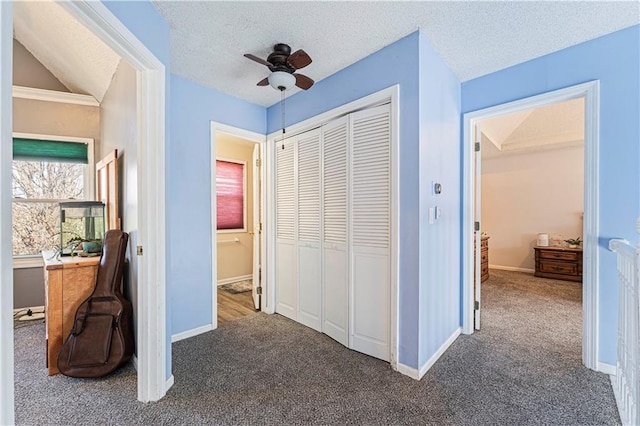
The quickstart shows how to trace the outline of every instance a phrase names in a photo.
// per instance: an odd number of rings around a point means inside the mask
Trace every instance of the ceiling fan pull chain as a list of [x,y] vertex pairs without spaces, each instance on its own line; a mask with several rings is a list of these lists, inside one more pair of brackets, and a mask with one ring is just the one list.
[[284,151],[284,140],[286,131],[285,128],[285,90],[281,90],[281,99],[282,119],[282,142],[283,140],[282,148]]

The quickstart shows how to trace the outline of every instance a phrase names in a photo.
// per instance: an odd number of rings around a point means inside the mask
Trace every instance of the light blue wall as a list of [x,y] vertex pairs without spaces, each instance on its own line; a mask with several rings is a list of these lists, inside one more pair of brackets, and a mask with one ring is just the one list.
[[[169,31],[169,25],[150,2],[132,1],[115,2],[111,1],[103,1],[104,5],[141,41],[165,66],[166,90],[165,102],[169,106],[171,101],[169,82],[170,56]],[[171,311],[170,298],[167,296],[166,307],[166,377],[171,376]],[[167,149],[170,144],[169,133],[170,127],[168,109],[167,107],[166,118],[165,138]],[[171,293],[171,283],[167,278],[167,295]],[[170,220],[167,212],[166,222],[168,231]],[[165,192],[167,204],[170,200],[168,191]],[[167,246],[167,258],[170,258],[170,250]],[[167,182],[170,178],[168,172],[166,176]],[[168,164],[168,158],[166,153],[165,158]],[[167,265],[167,277],[169,269]]]
[[[400,141],[399,145],[400,185],[399,203],[400,207],[400,255],[399,268],[400,280],[399,303],[400,308],[399,335],[399,362],[417,368],[418,348],[418,262],[418,235],[417,231],[419,210],[418,195],[419,187],[418,170],[418,33],[416,32],[340,71],[318,82],[308,92],[300,92],[286,100],[286,116],[288,124],[296,123],[394,85],[400,84]],[[281,128],[281,115],[280,104],[276,104],[267,109],[267,127],[270,133]]]
[[[296,123],[396,84],[400,84],[400,137],[399,146],[400,180],[399,272],[400,276],[399,303],[399,362],[413,368],[419,368],[459,325],[459,267],[460,199],[459,195],[460,153],[459,140],[460,84],[431,48],[423,35],[416,32],[319,82],[309,92],[301,92],[286,100],[287,125]],[[267,110],[267,126],[270,133],[281,128],[281,111],[278,103]],[[443,209],[443,217],[436,225],[426,226],[426,209],[437,204]],[[440,180],[446,189],[442,195],[435,198],[430,194],[430,180]]]
[[211,203],[210,122],[214,121],[263,134],[266,128],[266,109],[246,102],[174,75],[171,79],[172,98],[169,112],[171,121],[171,128],[167,170],[171,177],[167,182],[167,210],[171,221],[167,237],[170,248],[168,279],[171,283],[171,290],[168,296],[171,304],[172,318],[171,332],[175,334],[210,324],[212,316],[212,246]]
[[621,237],[633,242],[640,241],[635,229],[635,221],[640,213],[640,26],[637,25],[485,76],[463,83],[462,88],[462,98],[463,112],[469,112],[594,80],[600,80],[600,170],[599,275],[600,279],[599,308],[599,361],[610,364],[616,363],[617,296],[615,255],[606,249],[610,238]]
[[[420,127],[419,158],[420,211],[419,220],[420,255],[419,270],[420,281],[419,298],[419,348],[418,367],[422,366],[460,326],[459,302],[460,298],[460,264],[461,200],[460,133],[461,89],[460,82],[433,49],[425,36],[420,33],[419,44],[419,123]],[[429,209],[437,206],[443,213],[431,226],[428,222]],[[442,194],[433,195],[432,182],[442,183]]]

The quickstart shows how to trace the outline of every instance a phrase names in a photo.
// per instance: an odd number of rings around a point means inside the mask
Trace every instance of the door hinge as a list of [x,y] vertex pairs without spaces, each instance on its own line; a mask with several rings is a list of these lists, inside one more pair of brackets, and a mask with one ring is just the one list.
[[262,286],[258,286],[257,288],[256,286],[256,294],[258,295],[262,295]]
[[480,231],[480,222],[476,221],[475,223],[474,221],[474,230],[476,231]]
[[259,267],[258,270],[258,279],[259,283],[261,283],[262,273],[261,267]]
[[260,233],[261,231],[262,233],[262,223],[259,223],[258,229]]
[[257,158],[259,159],[256,159],[256,167],[261,167],[262,163],[261,159]]
[[481,148],[481,146],[480,142],[476,142],[475,145],[475,152],[480,152]]
[[139,245],[136,248],[136,253],[138,256],[142,256],[143,254],[143,246]]
[[475,301],[474,304],[474,310],[478,310],[480,309],[480,305],[479,301]]

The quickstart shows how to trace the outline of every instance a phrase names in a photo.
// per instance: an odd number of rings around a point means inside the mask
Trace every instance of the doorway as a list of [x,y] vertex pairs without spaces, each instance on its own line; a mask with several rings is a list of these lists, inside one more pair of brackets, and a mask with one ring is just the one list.
[[481,206],[475,194],[475,183],[479,182],[480,162],[476,142],[480,142],[480,134],[476,130],[481,121],[497,117],[509,113],[514,113],[576,99],[584,99],[585,110],[584,141],[584,216],[583,233],[584,237],[583,252],[584,261],[582,294],[583,306],[582,360],[586,367],[598,370],[597,353],[597,302],[598,298],[597,251],[598,211],[597,207],[598,191],[598,103],[599,83],[595,81],[466,114],[464,116],[463,161],[463,255],[463,333],[470,334],[474,331],[474,317],[479,319],[482,308],[481,286],[474,287],[474,272],[479,272],[479,263],[475,262],[473,240],[477,241],[475,246],[480,253],[481,227]]
[[481,248],[476,257],[476,286],[484,309],[475,311],[474,329],[486,328],[497,331],[502,323],[508,322],[513,335],[528,335],[527,341],[543,349],[553,347],[576,359],[580,359],[582,315],[582,246],[577,242],[583,239],[584,183],[584,97],[477,121],[475,132],[481,142],[476,187],[476,220],[481,223]]
[[[165,284],[164,156],[165,134],[164,125],[165,67],[102,3],[86,2],[64,2],[60,5],[76,19],[134,67],[140,87],[138,104],[136,110],[138,121],[137,145],[139,156],[138,192],[141,196],[138,215],[140,227],[139,240],[147,249],[139,264],[140,282],[138,297],[138,333],[139,338],[138,357],[138,399],[142,401],[159,400],[173,381],[167,379],[166,357]],[[10,316],[13,290],[11,244],[11,178],[3,179],[0,219],[0,233],[3,242],[0,263],[2,272],[0,334],[4,343],[0,354],[0,423],[13,423],[14,404],[13,375],[13,331]],[[3,176],[10,176],[12,156],[11,149],[12,118],[11,114],[12,48],[13,10],[11,3],[1,3],[0,8],[2,54],[0,72],[0,103],[3,113],[0,122],[0,132],[2,139],[0,154],[0,171]]]
[[211,148],[212,234],[213,275],[212,280],[212,323],[214,329],[227,322],[251,315],[265,307],[262,295],[263,271],[263,235],[262,230],[264,197],[263,190],[262,144],[265,136],[213,122],[211,128]]

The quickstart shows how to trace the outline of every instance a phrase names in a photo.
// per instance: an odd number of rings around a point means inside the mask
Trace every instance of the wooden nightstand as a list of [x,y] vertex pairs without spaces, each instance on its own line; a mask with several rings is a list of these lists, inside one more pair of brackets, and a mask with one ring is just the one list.
[[582,248],[544,247],[534,246],[535,254],[535,276],[580,282],[582,282]]

